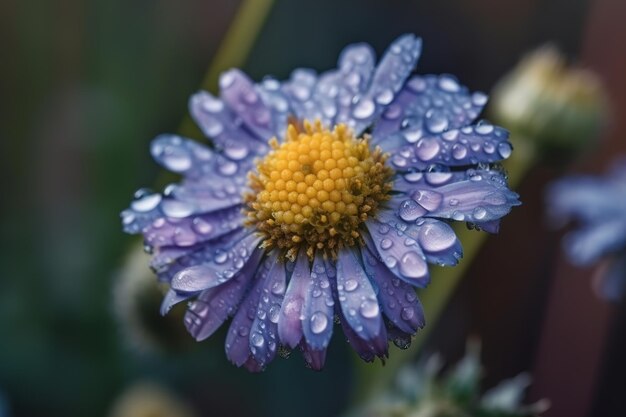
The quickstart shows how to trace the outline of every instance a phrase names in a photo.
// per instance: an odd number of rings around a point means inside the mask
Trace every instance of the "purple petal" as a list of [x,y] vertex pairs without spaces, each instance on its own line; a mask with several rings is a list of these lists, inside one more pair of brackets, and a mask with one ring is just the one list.
[[262,277],[267,275],[270,269],[274,263],[274,259],[268,257],[262,262],[253,279],[254,286],[247,295],[243,302],[239,307],[232,321],[227,334],[225,345],[226,355],[231,362],[237,366],[241,366],[247,363],[256,365],[256,361],[252,357],[250,347],[250,338],[251,328],[257,312],[257,308],[261,295],[263,282]]
[[161,315],[165,316],[171,309],[175,305],[192,297],[194,297],[197,293],[182,293],[180,294],[173,290],[169,289],[161,303],[160,311]]
[[263,252],[258,249],[254,254],[243,269],[237,273],[233,279],[219,286],[203,291],[194,302],[191,303],[185,315],[184,322],[189,332],[196,340],[201,341],[211,336],[236,310],[245,292],[248,288],[252,277],[260,262]]
[[378,288],[378,299],[385,315],[394,325],[407,334],[415,334],[417,330],[423,327],[425,323],[423,310],[418,298],[413,287],[394,276],[379,260],[377,256],[366,247],[361,250],[364,268],[367,274]]
[[281,141],[286,135],[288,120],[291,113],[291,109],[288,96],[281,90],[281,83],[277,80],[271,77],[267,77],[263,82],[259,83],[256,87],[259,94],[271,113],[272,123],[274,135]]
[[314,349],[306,343],[302,343],[301,347],[304,359],[310,368],[316,371],[320,371],[323,367],[325,362],[326,356],[326,348],[320,350]]
[[415,239],[405,235],[391,225],[375,220],[371,220],[365,224],[369,231],[374,245],[383,262],[392,273],[399,278],[415,286],[422,287],[426,286],[429,281],[429,274],[427,262],[421,248]]
[[479,92],[470,94],[467,88],[461,85],[455,77],[447,74],[437,75],[413,76],[404,86],[376,123],[372,136],[372,144],[379,144],[386,149],[385,141],[393,134],[396,145],[391,148],[403,144],[413,143],[421,137],[430,133],[440,133],[444,130],[461,128],[473,122],[487,102],[487,96]]
[[305,120],[313,121],[317,119],[323,119],[323,115],[322,110],[313,99],[313,95],[317,79],[317,74],[312,70],[299,68],[293,71],[289,80],[283,83],[282,90],[285,95],[289,98],[290,105],[296,116],[299,120]]
[[178,272],[172,279],[170,284],[173,289],[177,291],[186,293],[199,291],[211,288],[224,283],[233,278],[246,264],[256,250],[261,238],[255,234],[251,233],[241,240],[237,242],[228,250],[216,250],[211,259],[205,258],[203,263],[193,265]]
[[338,68],[320,75],[315,91],[315,100],[321,108],[324,117],[323,121],[328,126],[344,123],[351,125],[353,121],[350,114],[354,98],[364,92],[370,82],[374,70],[375,57],[371,47],[366,44],[354,44],[345,48],[340,55],[338,62]]
[[235,112],[236,116],[242,120],[246,127],[262,140],[267,141],[275,134],[271,124],[272,120],[271,113],[265,103],[261,100],[253,82],[242,72],[236,69],[232,69],[221,74],[219,82],[221,97],[224,102],[229,108]]
[[293,349],[299,344],[303,336],[302,318],[304,302],[311,278],[311,272],[308,259],[305,251],[301,250],[297,258],[294,270],[291,276],[281,309],[278,325],[278,332],[281,343]]
[[224,106],[224,103],[207,92],[201,91],[192,96],[189,102],[189,109],[193,118],[206,136],[212,139],[218,148],[223,150],[223,153],[232,160],[239,161],[257,155],[264,155],[269,149],[266,141],[270,137],[258,138],[251,134],[240,126],[229,109]]
[[[421,218],[414,222],[408,222],[396,213],[388,211],[381,211],[378,216],[378,220],[394,229],[399,233],[406,237],[405,245],[412,244],[413,241],[419,245],[426,258],[427,262],[437,264],[441,266],[453,266],[457,264],[459,260],[463,255],[462,247],[454,231],[448,224],[436,219],[426,218]],[[413,282],[408,282],[414,285]]]
[[380,308],[374,289],[361,265],[352,250],[345,249],[339,252],[337,263],[337,289],[341,310],[346,321],[359,338],[371,342],[380,336],[380,330],[384,325]]
[[[480,225],[486,223],[486,228],[491,227],[489,222],[499,219],[508,213],[513,206],[519,205],[518,195],[508,188],[504,175],[497,171],[477,170],[468,170],[461,173],[444,172],[423,174],[419,173],[410,173],[403,176],[398,176],[394,181],[394,189],[405,193],[408,198],[402,201],[398,209],[398,214],[404,221],[413,221],[420,217],[433,217],[472,222]],[[402,197],[395,197],[396,202]]]
[[333,327],[334,301],[327,271],[322,255],[318,252],[315,256],[312,269],[311,276],[304,302],[303,310],[304,314],[303,331],[307,345],[313,350],[324,350],[328,345],[332,336]]
[[143,229],[145,243],[153,247],[170,246],[174,246],[187,247],[211,240],[215,238],[231,232],[243,226],[244,215],[241,212],[241,206],[232,206],[234,207],[218,211],[180,219],[162,217],[155,220]]
[[370,125],[383,110],[385,106],[391,103],[398,92],[404,84],[406,79],[415,67],[421,51],[421,39],[409,34],[399,38],[391,44],[379,63],[375,71],[369,88],[358,100],[353,106],[351,115],[355,122],[354,127],[356,135],[360,135],[366,127]]
[[170,246],[158,247],[155,252],[150,262],[150,267],[158,274],[162,281],[169,283],[175,274],[182,270],[195,265],[200,265],[211,260],[229,249],[238,242],[250,234],[249,230],[243,228],[234,230],[234,231],[198,245],[188,247]]
[[508,158],[512,151],[512,146],[508,140],[509,133],[500,127],[496,127],[486,122],[480,122],[476,125],[444,131],[436,134],[431,132],[412,134],[407,138],[406,133],[401,137],[391,137],[385,142],[380,143],[384,150],[391,152],[390,163],[392,167],[399,171],[424,171],[434,164],[440,164],[444,166],[456,166],[475,165],[479,163],[494,163]]
[[262,281],[261,288],[261,297],[257,309],[256,317],[252,325],[250,335],[250,346],[252,354],[255,360],[263,367],[273,360],[276,354],[277,344],[277,324],[279,320],[281,306],[285,294],[286,282],[286,273],[284,263],[275,255],[270,255],[274,263],[269,272],[256,278]]

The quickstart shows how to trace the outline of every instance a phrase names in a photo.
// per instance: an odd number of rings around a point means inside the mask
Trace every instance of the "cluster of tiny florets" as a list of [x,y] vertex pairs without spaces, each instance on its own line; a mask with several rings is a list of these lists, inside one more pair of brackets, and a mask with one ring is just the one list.
[[385,157],[378,148],[371,152],[367,139],[357,139],[345,125],[337,125],[332,131],[324,128],[319,121],[312,125],[305,120],[302,130],[291,123],[288,128],[286,141],[281,145],[274,137],[270,142],[273,149],[257,166],[257,172],[250,175],[250,186],[253,192],[247,195],[247,212],[249,225],[254,226],[264,237],[263,247],[284,249],[288,258],[294,259],[300,247],[305,246],[310,258],[316,250],[321,250],[327,255],[335,258],[338,248],[362,243],[360,226],[384,201],[388,200],[391,189],[391,169],[385,166]]

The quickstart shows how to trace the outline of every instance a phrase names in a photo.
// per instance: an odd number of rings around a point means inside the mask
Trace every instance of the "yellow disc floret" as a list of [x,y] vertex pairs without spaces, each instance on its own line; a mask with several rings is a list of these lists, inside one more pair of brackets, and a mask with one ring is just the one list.
[[367,138],[357,139],[343,123],[331,130],[324,128],[319,121],[312,124],[304,120],[304,128],[300,129],[294,124],[288,125],[286,142],[279,144],[275,137],[270,142],[273,149],[257,166],[257,172],[250,175],[250,187],[253,192],[246,195],[248,224],[258,230],[264,237],[263,246],[267,248],[278,248],[285,251],[288,259],[294,259],[301,247],[305,247],[310,258],[320,249],[327,256],[336,257],[337,250],[345,246],[353,246],[362,243],[361,224],[376,212],[379,205],[390,198],[392,170],[385,165],[386,156],[381,153],[380,149],[370,150]]

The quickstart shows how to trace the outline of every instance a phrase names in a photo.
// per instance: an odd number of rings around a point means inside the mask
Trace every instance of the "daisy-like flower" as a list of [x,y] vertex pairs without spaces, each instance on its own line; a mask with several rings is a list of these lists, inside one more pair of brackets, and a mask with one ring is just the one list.
[[338,68],[321,74],[297,68],[284,83],[269,77],[257,85],[239,70],[230,70],[220,77],[220,99],[202,91],[190,99],[190,113],[214,146],[208,146],[173,135],[159,136],[152,144],[152,155],[162,166],[185,177],[181,183],[167,187],[163,195],[142,191],[122,215],[126,232],[143,234],[147,248],[153,251],[152,268],[171,287],[162,304],[163,314],[180,301],[191,299],[184,323],[197,340],[205,339],[232,316],[226,342],[226,356],[235,364],[255,371],[264,368],[280,349],[301,348],[310,367],[321,369],[333,330],[333,322],[338,320],[350,344],[367,361],[387,356],[388,339],[403,344],[424,324],[423,312],[413,287],[425,287],[429,281],[428,263],[454,266],[462,255],[461,245],[447,221],[465,221],[487,231],[497,231],[499,219],[518,203],[517,195],[507,188],[505,175],[489,166],[511,155],[507,132],[486,122],[472,123],[488,99],[483,93],[471,93],[450,75],[411,76],[421,50],[421,40],[407,34],[394,42],[376,66],[372,48],[365,44],[350,45],[340,54]]
[[573,176],[559,180],[549,186],[546,193],[549,214],[552,219],[562,222],[574,220],[579,224],[578,228],[568,233],[563,240],[563,246],[568,257],[573,264],[587,266],[604,260],[604,267],[600,269],[595,285],[596,289],[601,296],[611,300],[619,300],[626,290],[626,159],[618,161],[605,177]]

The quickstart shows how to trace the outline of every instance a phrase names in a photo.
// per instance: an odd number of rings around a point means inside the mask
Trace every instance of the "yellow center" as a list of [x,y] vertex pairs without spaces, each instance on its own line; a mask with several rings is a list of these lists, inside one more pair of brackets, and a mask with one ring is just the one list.
[[367,139],[357,139],[345,125],[338,125],[332,130],[324,128],[318,120],[314,124],[304,121],[302,130],[294,124],[289,124],[285,143],[279,144],[275,137],[270,142],[273,149],[257,166],[257,174],[250,174],[250,188],[254,191],[247,196],[247,211],[249,223],[264,235],[264,246],[268,248],[279,248],[285,250],[288,258],[294,259],[300,247],[305,246],[310,258],[317,250],[323,250],[324,254],[334,257],[339,248],[362,243],[360,226],[390,195],[392,170],[385,166],[385,157],[378,148],[371,152]]

